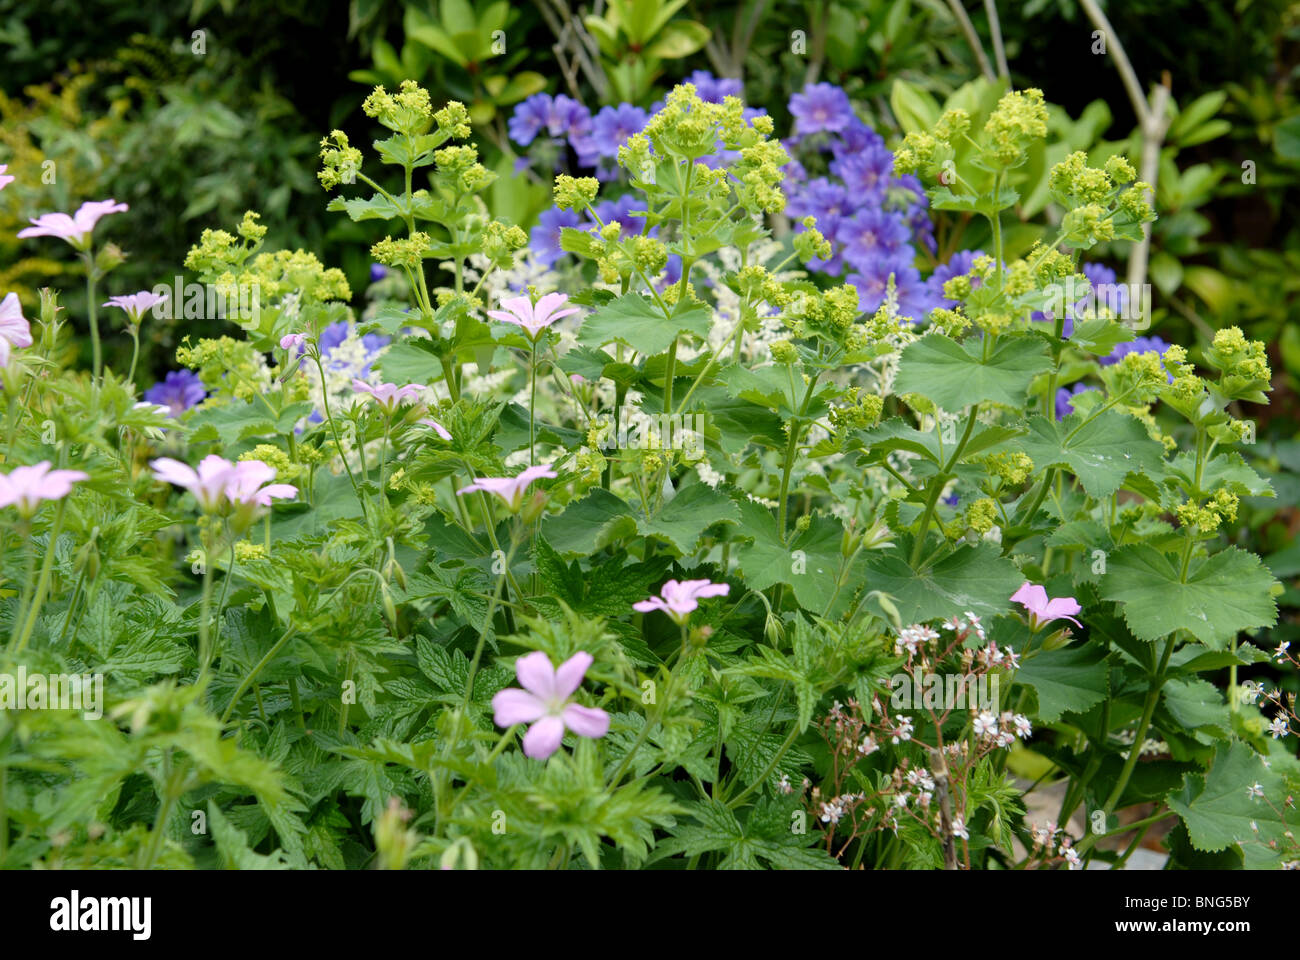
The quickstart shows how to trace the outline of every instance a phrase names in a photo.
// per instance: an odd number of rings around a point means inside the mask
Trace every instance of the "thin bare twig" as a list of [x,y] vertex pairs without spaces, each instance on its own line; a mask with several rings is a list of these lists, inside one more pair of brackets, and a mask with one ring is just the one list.
[[999,18],[995,0],[985,0],[985,7],[993,44],[999,78],[1009,80],[1009,69],[1005,53]]
[[969,45],[975,54],[980,69],[985,78],[991,82],[997,79],[983,49],[982,44],[967,13],[959,0],[947,0],[948,5],[962,30]]

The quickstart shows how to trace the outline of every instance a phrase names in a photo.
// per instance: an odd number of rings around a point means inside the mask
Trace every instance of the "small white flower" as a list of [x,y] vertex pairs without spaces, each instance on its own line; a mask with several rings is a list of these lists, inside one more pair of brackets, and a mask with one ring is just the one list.
[[1285,737],[1289,731],[1289,726],[1287,720],[1284,716],[1280,714],[1274,717],[1269,727],[1269,731],[1274,739]]
[[977,736],[991,736],[997,734],[998,724],[997,717],[992,713],[987,711],[983,711],[978,714],[973,723],[973,729]]
[[1067,862],[1069,870],[1077,870],[1082,868],[1082,863],[1077,851],[1071,847],[1063,849],[1063,855]]
[[1261,784],[1257,782],[1247,788],[1248,797],[1259,799],[1265,795]]
[[957,816],[952,823],[952,833],[954,837],[958,837],[965,840],[969,840],[969,834],[962,818]]

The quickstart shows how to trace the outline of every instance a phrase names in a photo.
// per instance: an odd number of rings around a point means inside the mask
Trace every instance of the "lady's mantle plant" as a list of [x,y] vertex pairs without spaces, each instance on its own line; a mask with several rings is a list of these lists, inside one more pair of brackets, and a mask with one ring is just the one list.
[[[15,297],[0,304],[7,443],[2,477],[7,671],[104,675],[104,717],[51,709],[0,710],[0,863],[7,865],[429,867],[1069,867],[1128,858],[1110,837],[1176,819],[1169,847],[1178,862],[1294,863],[1294,705],[1236,675],[1269,655],[1247,638],[1274,623],[1273,578],[1253,555],[1222,542],[1242,498],[1270,492],[1234,448],[1250,435],[1241,405],[1265,403],[1270,374],[1262,347],[1231,327],[1196,347],[1134,341],[1131,295],[1099,306],[1079,258],[1098,244],[1137,240],[1155,215],[1126,158],[1069,156],[1048,174],[1060,228],[1028,249],[1003,242],[1048,129],[1042,94],[969,88],[928,134],[909,134],[892,157],[872,140],[871,170],[836,170],[926,190],[932,212],[987,220],[990,251],[955,258],[924,293],[902,243],[871,263],[879,288],[869,298],[826,266],[839,251],[852,266],[867,216],[829,230],[807,182],[795,230],[775,237],[768,222],[787,209],[788,154],[767,116],[683,84],[649,118],[609,116],[602,176],[633,190],[610,218],[597,178],[556,177],[555,205],[572,214],[558,241],[577,263],[564,290],[520,279],[524,231],[489,217],[466,110],[410,83],[367,97],[363,112],[387,131],[365,154],[343,130],[323,140],[320,178],[334,211],[386,227],[365,308],[354,314],[346,280],[307,251],[263,250],[265,229],[251,212],[233,232],[205,230],[185,264],[227,299],[256,288],[258,309],[232,316],[232,335],[183,345],[179,372],[138,400],[134,374],[61,367],[69,322],[48,292],[33,330]],[[819,87],[799,101],[803,134],[859,130],[850,107]],[[1023,796],[1031,780],[1065,784],[1054,823],[1027,821]],[[118,294],[133,338],[148,326],[150,303]],[[112,267],[91,254],[88,226],[79,243],[92,284]],[[1226,692],[1204,678],[1228,670]]]

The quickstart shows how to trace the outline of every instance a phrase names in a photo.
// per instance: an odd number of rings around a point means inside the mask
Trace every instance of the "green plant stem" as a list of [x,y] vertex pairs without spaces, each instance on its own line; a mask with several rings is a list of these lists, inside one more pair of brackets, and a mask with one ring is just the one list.
[[87,309],[92,345],[92,375],[95,382],[99,381],[102,369],[102,352],[99,329],[97,319],[96,291],[97,269],[92,251],[87,250],[83,255],[86,268],[87,296]]
[[[223,725],[228,721],[234,709],[243,695],[254,683],[259,674],[275,657],[296,631],[296,627],[291,621],[288,628],[255,666],[250,673],[236,690],[221,717],[221,721]],[[296,702],[296,684],[295,684],[294,698]],[[298,712],[302,713],[299,705]]]
[[48,537],[45,555],[42,562],[39,578],[27,609],[22,632],[18,637],[16,645],[11,644],[13,653],[18,653],[24,650],[35,627],[52,575],[57,542],[62,530],[67,497],[59,501],[51,530]]
[[726,804],[728,808],[734,808],[763,784],[793,743],[800,731],[797,722],[792,728],[789,734],[771,760],[756,780],[748,787]]
[[956,464],[969,440],[978,414],[979,404],[975,403],[971,408],[963,434],[949,459],[938,474],[932,478],[927,488],[927,500],[910,559],[911,568],[915,569],[920,562],[929,527],[940,495],[949,475]]
[[366,520],[369,526],[369,512],[366,503],[350,465],[347,460],[345,450],[342,444],[336,421],[332,415],[329,403],[327,380],[320,357],[319,352],[315,351],[314,357],[319,373],[321,384],[324,411],[331,430],[338,453],[342,461]]

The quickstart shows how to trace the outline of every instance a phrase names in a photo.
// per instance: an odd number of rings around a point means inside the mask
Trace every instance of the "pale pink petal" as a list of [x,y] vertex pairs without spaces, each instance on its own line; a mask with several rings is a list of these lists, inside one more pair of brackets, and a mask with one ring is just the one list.
[[519,683],[524,689],[545,700],[556,699],[555,680],[555,671],[547,654],[542,651],[535,651],[519,658],[516,662],[516,673]]
[[1033,613],[1041,613],[1048,601],[1047,595],[1043,586],[1034,584],[1027,581],[1010,597],[1011,601],[1020,603]]
[[559,698],[566,698],[572,695],[581,684],[586,672],[593,662],[593,657],[585,651],[580,651],[561,664],[555,671],[555,695]]
[[577,704],[567,704],[562,713],[562,719],[564,724],[568,729],[581,736],[592,738],[598,738],[604,736],[608,731],[610,724],[610,717],[603,709],[588,707]]
[[545,716],[533,724],[523,738],[522,744],[525,755],[533,759],[544,760],[551,756],[560,746],[565,728],[564,720],[557,716]]
[[495,712],[494,721],[498,726],[507,727],[522,723],[531,723],[543,717],[546,711],[545,705],[539,698],[528,692],[514,687],[499,691],[493,698],[492,705]]
[[160,458],[151,462],[156,478],[164,482],[187,488],[198,484],[199,478],[195,470],[186,464],[170,458]]

